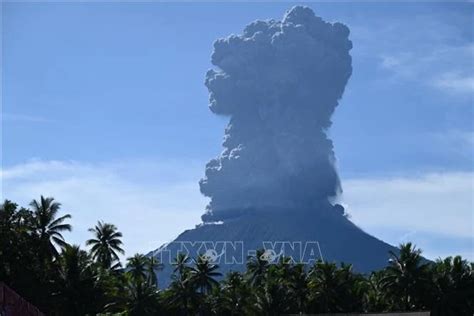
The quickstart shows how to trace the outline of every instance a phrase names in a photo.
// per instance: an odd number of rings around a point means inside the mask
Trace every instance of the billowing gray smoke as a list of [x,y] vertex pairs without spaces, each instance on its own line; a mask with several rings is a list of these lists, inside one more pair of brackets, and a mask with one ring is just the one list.
[[210,93],[210,108],[215,114],[229,116],[230,121],[225,133],[223,145],[225,149],[219,157],[210,161],[206,167],[206,177],[200,181],[201,192],[212,199],[207,209],[213,213],[244,209],[255,210],[277,208],[294,209],[315,207],[341,191],[339,179],[334,164],[335,159],[332,142],[327,136],[326,131],[331,125],[331,117],[343,93],[346,84],[352,72],[350,51],[352,44],[348,38],[349,30],[345,25],[338,23],[331,24],[316,16],[310,8],[297,6],[287,12],[282,21],[257,21],[247,26],[242,35],[216,40],[211,62],[218,68],[207,73],[206,84]]

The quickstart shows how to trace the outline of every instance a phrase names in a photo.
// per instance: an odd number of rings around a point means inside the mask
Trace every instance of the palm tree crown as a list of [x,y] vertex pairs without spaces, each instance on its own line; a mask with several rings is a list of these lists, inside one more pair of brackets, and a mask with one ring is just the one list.
[[418,297],[417,293],[423,293],[423,289],[424,285],[427,281],[427,270],[429,265],[423,262],[423,258],[421,255],[421,250],[416,248],[412,243],[407,243],[399,245],[399,254],[390,251],[391,258],[389,262],[389,266],[386,269],[386,275],[383,279],[383,285],[386,290],[391,291],[398,299],[398,303],[397,301],[398,308],[404,311],[414,310],[421,307],[420,302],[416,302]]
[[172,264],[174,267],[173,273],[178,275],[181,280],[185,280],[184,279],[189,268],[188,264],[190,260],[189,256],[183,253],[179,253]]
[[199,256],[195,262],[195,266],[191,268],[191,272],[190,273],[191,277],[191,281],[196,287],[200,289],[201,293],[208,293],[214,286],[218,286],[218,281],[214,278],[223,275],[219,272],[217,272],[220,266],[210,263],[204,256]]
[[147,272],[147,282],[152,286],[158,287],[158,282],[157,271],[163,270],[164,266],[156,257],[152,256],[151,256],[147,258],[146,266]]
[[269,267],[269,262],[263,258],[264,251],[265,250],[261,249],[256,251],[256,255],[248,258],[247,265],[247,272],[250,278],[251,285],[260,285],[263,281],[265,274]]
[[47,252],[57,257],[58,253],[55,244],[63,248],[66,244],[62,235],[61,232],[67,231],[71,231],[71,225],[63,222],[67,219],[71,219],[71,215],[67,214],[63,216],[56,218],[59,212],[61,204],[53,201],[55,199],[50,197],[46,198],[41,196],[40,201],[34,200],[30,203],[34,216],[33,228],[38,235],[41,244]]
[[147,278],[147,257],[141,254],[135,254],[134,256],[127,259],[128,260],[127,267],[128,271],[134,280],[138,282],[142,282],[146,280]]
[[106,223],[99,221],[97,225],[93,228],[90,228],[89,231],[93,233],[95,237],[86,241],[86,245],[92,246],[91,251],[92,257],[105,268],[110,268],[114,262],[119,261],[118,253],[124,254],[124,250],[121,248],[122,244],[121,237],[122,237],[122,233],[118,231],[116,226],[112,224]]

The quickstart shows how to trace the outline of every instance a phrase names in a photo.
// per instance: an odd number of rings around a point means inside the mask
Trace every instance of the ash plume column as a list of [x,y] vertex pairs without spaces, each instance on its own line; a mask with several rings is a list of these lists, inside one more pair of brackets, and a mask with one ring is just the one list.
[[341,190],[339,178],[334,165],[335,159],[332,142],[325,134],[332,124],[331,118],[352,71],[350,51],[352,44],[348,38],[350,29],[340,23],[329,23],[316,16],[310,8],[298,6],[288,11],[281,21],[257,21],[247,26],[241,35],[220,39],[215,42],[212,62],[216,69],[208,71],[205,82],[210,94],[210,108],[213,113],[230,117],[223,143],[224,150],[219,157],[210,161],[206,167],[205,178],[200,181],[201,192],[211,198],[204,220],[218,219],[220,213],[249,209],[254,210],[278,208],[295,210],[313,208],[317,210],[318,205],[327,204],[328,198],[337,196]]

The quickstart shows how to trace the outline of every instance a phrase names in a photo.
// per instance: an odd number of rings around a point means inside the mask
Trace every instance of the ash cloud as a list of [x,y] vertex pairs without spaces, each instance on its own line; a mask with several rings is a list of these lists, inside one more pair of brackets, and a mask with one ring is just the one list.
[[230,117],[223,143],[224,150],[220,156],[207,164],[204,178],[200,182],[201,192],[212,199],[208,207],[208,215],[223,213],[234,210],[282,208],[286,209],[313,208],[327,202],[329,198],[337,196],[341,191],[340,181],[334,165],[335,159],[332,142],[326,134],[332,123],[331,117],[344,91],[345,86],[352,72],[350,51],[352,44],[348,38],[350,29],[340,23],[329,23],[316,16],[310,8],[298,6],[288,11],[281,20],[256,21],[247,26],[241,35],[235,35],[215,41],[212,62],[216,69],[208,71],[205,82],[210,94],[210,110],[216,114]]

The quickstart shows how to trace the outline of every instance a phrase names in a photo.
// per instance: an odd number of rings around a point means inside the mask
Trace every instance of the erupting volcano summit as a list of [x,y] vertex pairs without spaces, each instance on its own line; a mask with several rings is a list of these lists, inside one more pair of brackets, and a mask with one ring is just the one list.
[[[331,117],[337,107],[352,72],[350,51],[352,47],[348,27],[340,23],[329,23],[316,16],[310,8],[298,6],[288,11],[281,20],[256,21],[247,26],[241,35],[235,35],[215,41],[212,62],[217,68],[208,71],[205,82],[210,94],[210,110],[215,114],[229,117],[229,123],[225,131],[223,154],[207,163],[205,176],[200,182],[200,191],[211,199],[203,218],[203,224],[180,235],[176,241],[243,241],[245,250],[262,248],[263,241],[318,241],[324,259],[352,263],[357,270],[368,271],[385,266],[391,246],[365,233],[346,218],[342,206],[330,204],[342,191],[335,165],[335,157],[332,141],[326,136],[331,124]],[[220,265],[224,271],[243,268],[237,265]]]

